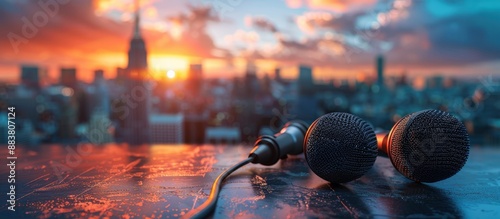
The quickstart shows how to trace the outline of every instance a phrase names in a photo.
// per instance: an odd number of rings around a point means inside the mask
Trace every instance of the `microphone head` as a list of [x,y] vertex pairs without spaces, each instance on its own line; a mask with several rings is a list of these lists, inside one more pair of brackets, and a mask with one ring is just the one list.
[[408,178],[418,182],[436,182],[450,177],[457,173],[464,165],[468,157],[470,144],[468,134],[463,124],[453,116],[445,112],[437,110],[423,110],[406,116],[396,123],[389,134],[388,139],[388,148],[387,153],[396,169]]
[[376,136],[373,129],[369,124],[358,117],[347,113],[329,113],[318,118],[309,128],[305,136],[304,149],[305,157],[311,170],[320,177],[332,183],[345,183],[357,179],[366,173],[373,165],[377,156],[377,145]]

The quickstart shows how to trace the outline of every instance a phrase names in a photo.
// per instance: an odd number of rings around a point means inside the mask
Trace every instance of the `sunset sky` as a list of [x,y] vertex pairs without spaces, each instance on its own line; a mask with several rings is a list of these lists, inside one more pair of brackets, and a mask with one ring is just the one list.
[[[315,78],[319,80],[334,78],[353,78],[360,73],[373,74],[375,55],[381,54],[385,55],[388,74],[397,74],[406,70],[411,76],[436,74],[463,76],[500,74],[500,12],[500,1],[492,0],[273,0],[141,0],[142,34],[147,44],[150,70],[165,72],[172,69],[182,74],[190,63],[203,62],[206,77],[233,77],[243,73],[246,60],[256,60],[259,74],[270,73],[278,66],[283,68],[286,77],[296,76],[296,66],[301,63],[314,66]],[[114,77],[116,67],[125,67],[132,28],[134,5],[133,0],[52,0],[2,0],[0,4],[0,37],[0,81],[16,81],[19,76],[19,65],[23,63],[46,66],[52,79],[58,77],[60,67],[77,67],[80,79],[90,81],[94,69],[104,68],[107,77]],[[38,2],[58,2],[55,13],[48,14]],[[36,32],[25,31],[26,22],[34,24]]]

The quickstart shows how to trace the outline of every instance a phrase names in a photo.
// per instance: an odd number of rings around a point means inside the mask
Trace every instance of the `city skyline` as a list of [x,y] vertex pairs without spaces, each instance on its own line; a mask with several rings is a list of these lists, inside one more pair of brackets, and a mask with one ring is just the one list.
[[[376,75],[372,60],[381,53],[385,57],[387,75],[399,74],[404,71],[409,72],[409,77],[437,74],[446,76],[473,77],[480,75],[498,74],[499,64],[494,57],[498,43],[494,42],[489,46],[473,45],[472,41],[479,43],[488,43],[494,31],[485,27],[496,18],[483,12],[496,8],[497,4],[488,4],[488,10],[481,4],[470,6],[470,1],[411,1],[407,0],[381,1],[368,0],[345,3],[338,1],[275,1],[271,2],[237,1],[224,13],[213,8],[218,1],[207,1],[201,6],[195,6],[196,0],[186,3],[178,1],[142,1],[141,8],[144,18],[141,24],[149,55],[150,70],[164,73],[171,69],[185,76],[190,63],[203,63],[206,78],[243,76],[247,59],[253,60],[258,67],[257,75],[272,74],[275,67],[281,67],[283,78],[295,78],[299,74],[295,67],[301,64],[307,64],[313,67],[315,80],[343,79],[353,79],[359,74]],[[4,38],[0,43],[5,50],[0,51],[2,75],[0,81],[17,81],[20,73],[19,65],[25,63],[46,66],[50,77],[57,79],[60,67],[74,67],[78,69],[79,80],[92,81],[92,72],[96,69],[104,69],[106,78],[114,77],[116,67],[126,67],[127,40],[131,37],[133,18],[133,1],[96,1],[83,3],[74,1],[57,5],[58,9],[54,16],[47,14],[48,19],[26,43],[19,43],[17,53],[9,37]],[[45,10],[39,5],[8,1],[2,3],[3,16],[8,22],[2,32],[6,36],[13,33],[23,37],[22,30],[25,21],[33,23],[34,15]],[[433,26],[438,24],[450,31],[476,30],[467,32],[458,39],[447,41],[442,32]],[[471,22],[465,24],[457,14],[466,12],[462,17],[477,15]],[[275,55],[267,52],[276,52],[272,49],[281,48]],[[76,8],[81,9],[79,13],[72,13]],[[265,3],[272,9],[262,8]],[[81,21],[78,25],[70,22]],[[375,11],[377,16],[371,16]]]

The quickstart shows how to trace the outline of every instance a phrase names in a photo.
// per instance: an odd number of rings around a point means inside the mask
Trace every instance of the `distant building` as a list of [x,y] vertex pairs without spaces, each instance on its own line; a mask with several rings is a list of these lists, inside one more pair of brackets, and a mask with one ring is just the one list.
[[109,115],[110,111],[110,96],[109,92],[108,87],[104,78],[104,74],[103,70],[96,70],[94,73],[94,80],[93,85],[89,87],[90,103],[90,112],[92,113],[96,111],[100,111],[108,115]]
[[281,75],[281,69],[279,68],[275,68],[274,73],[274,80],[277,82],[282,83],[283,81],[283,79]]
[[150,92],[147,88],[148,68],[147,59],[147,53],[145,43],[141,35],[139,26],[140,18],[138,5],[136,5],[135,20],[133,37],[130,42],[130,47],[128,53],[128,63],[126,71],[127,73],[125,95],[129,95],[136,105],[128,108],[129,113],[125,118],[123,124],[124,124],[122,136],[123,136],[125,142],[131,145],[138,145],[148,143],[150,142],[149,135],[149,122],[148,120]]
[[126,69],[119,67],[117,67],[116,70],[116,80],[120,81],[124,81],[127,77],[127,76],[126,72],[127,73]]
[[494,85],[489,85],[482,88],[482,98],[484,98],[483,107],[481,111],[477,113],[476,121],[479,123],[477,124],[483,127],[482,131],[479,127],[475,130],[479,133],[489,135],[487,137],[489,141],[497,145],[500,143],[500,116],[498,112],[500,112],[500,84],[496,84]]
[[320,111],[319,110],[318,102],[315,97],[307,96],[299,96],[297,100],[295,100],[294,105],[290,113],[291,117],[304,121],[310,124],[311,123],[319,116],[321,115]]
[[257,121],[260,121],[256,111],[256,104],[259,93],[261,89],[260,87],[260,83],[256,75],[257,69],[255,65],[252,61],[248,61],[246,68],[245,75],[242,81],[235,84],[236,88],[235,90],[238,90],[234,106],[236,111],[237,122],[239,125],[243,141],[247,141],[251,138],[257,136],[259,125],[258,127]]
[[38,145],[40,140],[40,136],[35,132],[33,122],[29,120],[24,119],[26,120],[20,120],[16,121],[16,144],[21,145]]
[[60,114],[58,115],[59,119],[58,127],[59,127],[58,133],[58,137],[65,139],[70,139],[75,137],[76,125],[77,127],[79,116],[79,111],[78,113],[79,104],[77,98],[73,92],[67,90],[71,88],[62,88],[63,91],[64,101],[60,106],[61,110]]
[[300,65],[299,68],[298,87],[300,95],[308,95],[314,93],[314,85],[312,69],[310,66],[304,65]]
[[244,84],[245,88],[244,86],[245,95],[248,97],[254,97],[252,96],[259,92],[260,88],[259,83],[256,72],[257,72],[257,68],[253,62],[248,60],[245,73]]
[[128,53],[128,61],[127,70],[143,70],[148,68],[147,56],[147,52],[145,42],[141,36],[140,27],[140,17],[138,5],[136,5],[135,17],[134,28],[133,36],[130,42],[130,47]]
[[35,124],[38,122],[39,118],[39,113],[37,110],[39,107],[35,97],[29,96],[11,96],[6,99],[7,102],[9,107],[15,107],[16,109],[16,114],[17,118],[20,118],[25,119],[34,123]]
[[384,89],[384,58],[382,55],[378,55],[376,59],[376,63],[377,81],[377,85],[378,85],[380,90]]
[[[7,112],[4,112],[0,111],[0,132],[3,133],[7,133],[8,131],[8,116]],[[8,141],[8,136],[7,134],[3,134],[1,135],[0,136],[0,145],[7,145]]]
[[37,126],[37,127],[40,131],[42,134],[42,141],[49,142],[53,140],[58,129],[59,128],[57,122],[55,118],[54,113],[58,109],[53,109],[53,107],[56,107],[54,103],[47,104],[49,109],[41,113],[40,117],[40,121]]
[[183,114],[153,114],[149,116],[149,120],[151,135],[150,134],[151,139],[151,143],[162,144],[162,143],[179,144],[183,142]]
[[200,94],[201,88],[202,90],[203,80],[203,69],[201,64],[191,64],[189,67],[188,75],[187,76],[186,85],[187,91],[194,95],[196,95]]
[[433,76],[426,78],[426,89],[442,89],[444,86],[444,77],[440,75],[437,75]]
[[76,68],[61,68],[60,73],[60,81],[61,85],[75,89],[77,85],[77,73]]
[[305,65],[299,65],[299,75],[298,79],[296,83],[298,92],[294,98],[293,96],[292,107],[290,111],[291,115],[296,116],[296,119],[300,119],[309,123],[313,121],[317,118],[319,110],[317,101],[315,96],[316,88],[313,80],[313,76],[312,67]]
[[203,112],[198,114],[196,113],[189,113],[184,116],[183,125],[183,127],[184,143],[191,144],[203,144],[205,141],[205,134],[207,126],[208,120],[208,114]]
[[87,123],[89,119],[88,101],[86,92],[78,85],[77,74],[77,68],[60,68],[60,85],[57,89],[62,98],[60,105],[61,110],[58,116],[58,137],[66,140],[75,138],[77,125],[83,123]]
[[89,124],[88,128],[87,137],[89,142],[93,144],[102,144],[109,143],[114,141],[112,134],[113,133],[110,133],[109,129],[112,123],[111,122],[108,114],[103,112],[97,111],[96,111],[92,113]]
[[37,66],[32,66],[22,65],[21,68],[21,83],[28,88],[36,90],[40,90],[41,84],[40,79],[43,74],[44,76],[46,70],[41,68]]
[[94,83],[98,82],[99,81],[104,81],[104,71],[102,69],[98,69],[94,71]]
[[235,127],[210,127],[206,129],[205,143],[220,144],[236,144],[240,142],[241,140],[241,134],[239,128]]

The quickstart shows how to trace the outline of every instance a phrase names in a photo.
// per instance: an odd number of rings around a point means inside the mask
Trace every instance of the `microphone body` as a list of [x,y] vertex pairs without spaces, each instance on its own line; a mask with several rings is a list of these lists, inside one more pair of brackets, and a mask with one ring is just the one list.
[[265,135],[258,138],[253,149],[250,153],[249,157],[253,158],[251,162],[257,164],[267,165],[268,166],[276,164],[279,160],[286,158],[288,154],[293,155],[297,155],[303,153],[303,147],[304,137],[308,127],[306,123],[299,121],[293,121],[285,124],[281,130],[274,135]]
[[418,182],[436,182],[451,177],[461,170],[467,161],[470,145],[468,134],[463,124],[455,117],[445,112],[437,110],[423,110],[405,116],[396,123],[389,132],[378,132],[376,135],[379,154],[389,157],[394,167],[402,174],[408,178]]
[[348,182],[359,178],[365,174],[373,165],[377,156],[377,143],[375,134],[373,128],[366,122],[360,118],[351,114],[339,112],[334,112],[322,116],[312,123],[306,134],[306,138],[304,144],[304,152],[306,160],[310,168],[315,174],[323,179],[335,184]]

